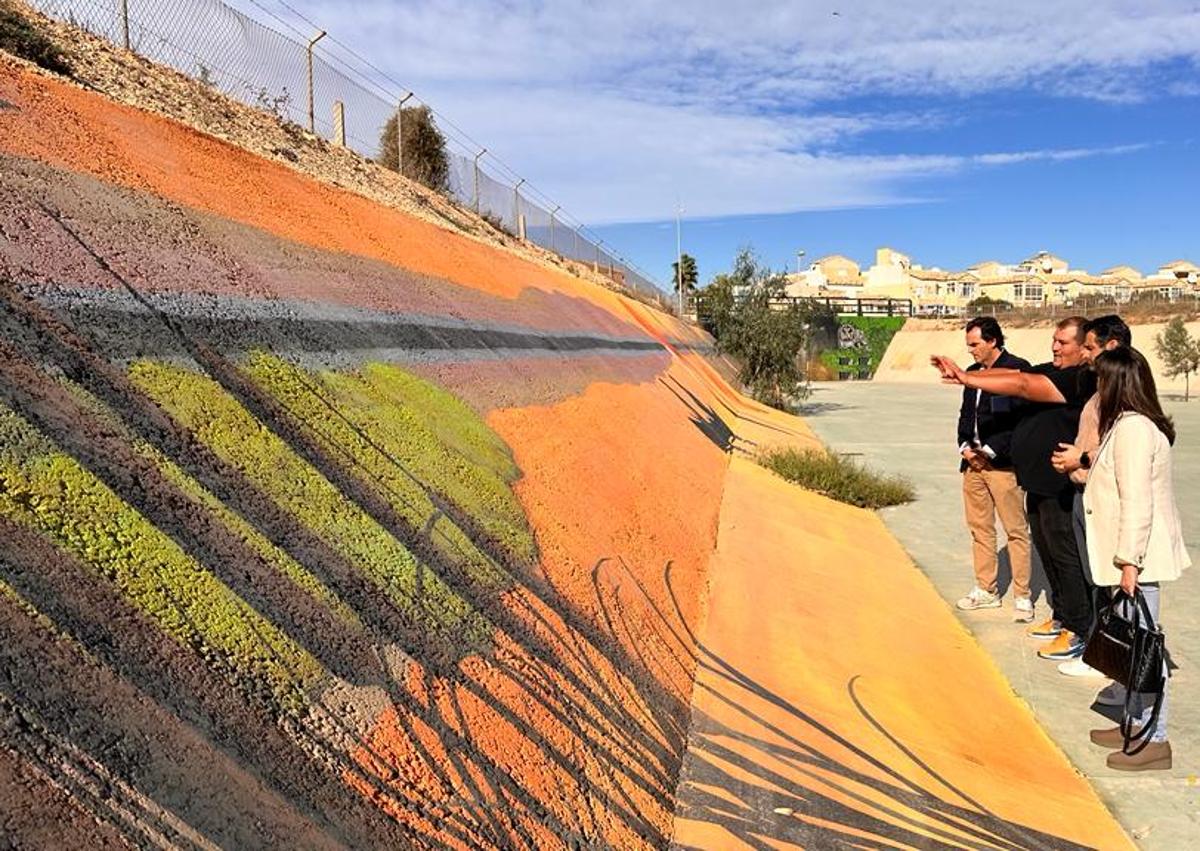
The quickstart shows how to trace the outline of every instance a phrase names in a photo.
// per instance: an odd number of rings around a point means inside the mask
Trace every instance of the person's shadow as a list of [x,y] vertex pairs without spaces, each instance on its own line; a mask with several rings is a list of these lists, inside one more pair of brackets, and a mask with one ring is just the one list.
[[[1052,599],[1049,584],[1044,567],[1035,549],[1031,547],[1031,577],[1030,581],[1031,599],[1036,604],[1044,596],[1046,605],[1051,605]],[[1006,595],[1012,586],[1012,569],[1009,549],[1007,544],[998,552],[998,562],[997,583],[998,593],[1002,596]]]

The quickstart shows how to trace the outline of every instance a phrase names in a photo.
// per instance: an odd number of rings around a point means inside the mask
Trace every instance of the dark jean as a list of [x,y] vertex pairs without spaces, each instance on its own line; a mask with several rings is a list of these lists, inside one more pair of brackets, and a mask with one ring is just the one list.
[[1044,568],[1050,588],[1053,617],[1066,629],[1083,639],[1089,635],[1094,619],[1093,591],[1080,550],[1074,527],[1074,488],[1069,488],[1053,496],[1028,493],[1026,505],[1032,541]]

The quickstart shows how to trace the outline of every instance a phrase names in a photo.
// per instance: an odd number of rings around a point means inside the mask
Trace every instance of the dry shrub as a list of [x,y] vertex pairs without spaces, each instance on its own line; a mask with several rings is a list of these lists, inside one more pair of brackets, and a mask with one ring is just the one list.
[[843,503],[872,509],[898,505],[913,501],[916,497],[915,490],[909,481],[901,477],[880,474],[842,456],[815,450],[773,449],[761,454],[757,460],[761,464],[787,480]]
[[46,34],[36,19],[23,7],[5,0],[0,0],[0,49],[32,62],[50,71],[68,76],[72,75],[72,68],[60,49]]

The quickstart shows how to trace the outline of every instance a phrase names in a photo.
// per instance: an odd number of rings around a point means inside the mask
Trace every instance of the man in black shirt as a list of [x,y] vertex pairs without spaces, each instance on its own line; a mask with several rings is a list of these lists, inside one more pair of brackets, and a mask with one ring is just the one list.
[[1065,660],[1080,656],[1093,619],[1092,595],[1072,525],[1074,489],[1069,478],[1055,470],[1050,459],[1060,443],[1070,443],[1077,432],[1080,412],[1095,389],[1094,374],[1083,367],[1082,345],[1084,317],[1070,317],[1058,323],[1052,343],[1053,361],[1023,370],[993,370],[965,373],[951,359],[935,355],[933,361],[947,382],[983,390],[992,394],[1020,397],[1030,402],[1014,431],[1011,452],[1018,481],[1027,493],[1027,509],[1033,543],[1044,567],[1051,590],[1053,613],[1051,620],[1030,629],[1031,636],[1052,642],[1038,653],[1042,658]]

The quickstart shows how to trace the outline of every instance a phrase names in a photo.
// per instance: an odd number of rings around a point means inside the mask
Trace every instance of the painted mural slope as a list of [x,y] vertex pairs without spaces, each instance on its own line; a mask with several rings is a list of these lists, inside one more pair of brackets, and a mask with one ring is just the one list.
[[[769,443],[818,444],[805,424],[741,398],[709,363],[703,334],[617,294],[386,209],[149,114],[115,104],[0,56],[0,509],[0,834],[32,847],[660,848],[704,839],[686,839],[688,826],[728,827],[727,810],[679,781],[718,710],[706,702],[713,648],[728,660],[754,648],[728,631],[730,589],[756,576],[744,566],[820,577],[843,557],[891,545],[867,512],[835,513],[761,473],[747,475],[745,458]],[[807,535],[829,527],[843,549],[782,546],[769,554],[737,536],[760,498]],[[1078,843],[1116,828],[1085,788],[1058,798],[1059,823],[1032,814],[1020,823]],[[999,681],[985,680],[982,693],[1018,731],[1004,741],[1062,774],[1070,768],[1042,738],[1014,738],[1032,722]],[[845,709],[821,697],[844,672],[813,667],[793,705],[833,726]],[[775,648],[795,623],[817,632],[839,609],[804,610],[783,594],[768,612]],[[1008,820],[1012,795],[988,790],[993,764],[958,761],[945,770]],[[814,833],[775,838],[820,847],[845,838],[843,825],[815,823]],[[885,651],[892,678],[927,661],[918,651],[893,644]],[[736,795],[746,766],[707,777],[717,799]],[[882,645],[867,642],[837,658],[879,665]],[[763,682],[810,662],[773,654]],[[909,747],[929,746],[929,729],[907,727]],[[800,736],[797,718],[781,716],[773,729]],[[964,641],[942,618],[931,636]],[[899,759],[862,738],[883,766]],[[755,733],[727,726],[730,741]]]

